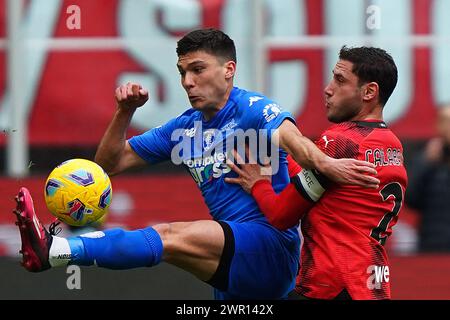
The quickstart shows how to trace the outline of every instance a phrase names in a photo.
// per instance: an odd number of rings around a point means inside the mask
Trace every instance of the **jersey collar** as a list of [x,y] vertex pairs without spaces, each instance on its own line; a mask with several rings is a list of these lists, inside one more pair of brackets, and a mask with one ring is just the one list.
[[359,126],[373,128],[377,128],[386,129],[388,128],[387,124],[383,121],[377,120],[367,120],[363,121],[351,121],[354,123],[358,125]]

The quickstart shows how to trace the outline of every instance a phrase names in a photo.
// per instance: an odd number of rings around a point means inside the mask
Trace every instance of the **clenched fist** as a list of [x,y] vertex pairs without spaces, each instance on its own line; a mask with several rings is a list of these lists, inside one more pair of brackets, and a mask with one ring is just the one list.
[[123,109],[127,109],[132,111],[140,107],[145,104],[149,97],[148,91],[138,84],[129,82],[126,84],[118,87],[115,92],[115,97],[119,108]]

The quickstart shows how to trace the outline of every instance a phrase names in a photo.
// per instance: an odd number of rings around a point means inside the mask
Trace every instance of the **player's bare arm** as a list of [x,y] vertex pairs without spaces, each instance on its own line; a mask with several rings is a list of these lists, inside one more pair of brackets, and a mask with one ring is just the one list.
[[335,159],[326,155],[310,140],[301,134],[297,127],[290,121],[285,120],[274,134],[273,141],[278,142],[281,148],[291,154],[295,161],[299,163],[304,168],[310,169],[315,168],[334,182],[341,184],[348,184],[371,188],[378,188],[379,184],[379,180],[373,176],[377,174],[374,165],[368,162],[354,159]]
[[117,110],[98,147],[95,157],[95,161],[110,175],[114,175],[129,169],[145,165],[145,161],[134,152],[126,140],[126,133],[135,110],[145,104],[148,99],[148,92],[138,84],[129,83],[118,87],[115,92],[115,97],[117,104]]

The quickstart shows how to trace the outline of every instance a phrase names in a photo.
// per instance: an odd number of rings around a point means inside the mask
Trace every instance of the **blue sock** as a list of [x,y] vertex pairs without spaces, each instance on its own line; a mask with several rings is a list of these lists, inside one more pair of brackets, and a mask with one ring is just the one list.
[[161,260],[163,249],[162,241],[159,234],[151,227],[146,228],[133,231],[128,231],[118,228],[87,234],[87,237],[83,235],[67,239],[71,250],[72,256],[70,264],[81,265],[91,265],[95,263],[99,266],[111,269],[127,269],[157,265]]

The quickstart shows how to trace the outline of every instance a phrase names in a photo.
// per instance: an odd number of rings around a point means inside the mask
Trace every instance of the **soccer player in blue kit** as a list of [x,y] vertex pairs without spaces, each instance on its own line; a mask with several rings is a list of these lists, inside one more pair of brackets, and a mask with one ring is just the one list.
[[[98,148],[95,161],[112,175],[134,168],[180,157],[200,188],[213,220],[167,223],[132,231],[116,228],[65,239],[48,232],[39,221],[34,211],[31,196],[26,188],[21,188],[17,200],[16,213],[22,240],[23,265],[27,270],[35,272],[69,264],[98,266],[111,269],[126,269],[152,266],[164,261],[188,271],[214,287],[216,299],[284,299],[294,287],[299,261],[300,238],[296,228],[280,231],[270,225],[250,195],[238,186],[226,183],[224,177],[236,176],[225,163],[231,151],[218,148],[217,144],[231,137],[238,130],[267,130],[266,138],[281,148],[277,158],[279,169],[272,179],[274,189],[279,192],[289,183],[286,156],[286,151],[305,168],[315,168],[336,182],[374,187],[379,183],[374,166],[365,162],[352,159],[333,159],[325,155],[308,139],[301,135],[291,115],[282,111],[278,105],[261,94],[248,91],[232,86],[236,68],[236,53],[234,43],[224,32],[213,29],[203,29],[190,32],[178,41],[177,52],[181,83],[187,94],[192,108],[161,126],[126,140],[126,132],[135,110],[148,100],[148,92],[137,84],[129,83],[116,89],[117,111]],[[149,192],[159,186],[149,186]]]

